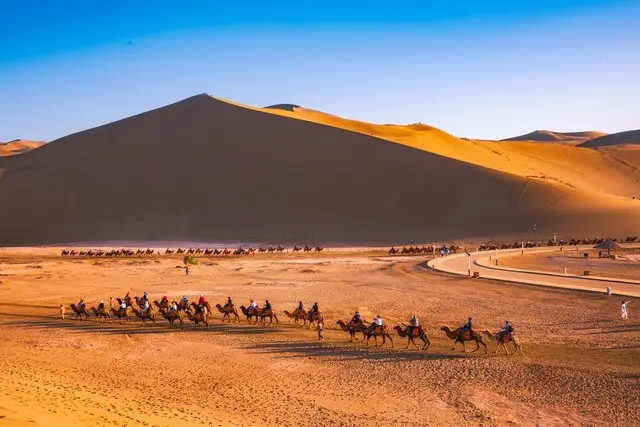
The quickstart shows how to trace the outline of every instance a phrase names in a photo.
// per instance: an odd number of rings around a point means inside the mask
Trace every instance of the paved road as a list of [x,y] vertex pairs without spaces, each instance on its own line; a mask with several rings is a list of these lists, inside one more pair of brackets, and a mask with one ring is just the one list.
[[[640,281],[634,281],[610,278],[588,278],[576,276],[566,276],[533,271],[509,269],[500,269],[499,264],[500,258],[510,254],[519,254],[522,249],[510,249],[506,250],[477,252],[471,253],[471,272],[479,272],[481,278],[552,287],[600,292],[606,292],[608,286],[612,287],[614,294],[627,296],[640,297]],[[428,262],[428,266],[438,271],[467,276],[468,272],[468,257],[464,253],[442,258],[437,258]],[[524,249],[525,253],[555,252],[561,250],[555,247],[551,248],[545,247],[541,248],[532,248]],[[498,270],[494,265],[496,254],[498,258]],[[576,250],[576,247],[565,247],[564,250]],[[581,249],[587,249],[587,246],[581,246]],[[491,268],[485,267],[492,264]]]

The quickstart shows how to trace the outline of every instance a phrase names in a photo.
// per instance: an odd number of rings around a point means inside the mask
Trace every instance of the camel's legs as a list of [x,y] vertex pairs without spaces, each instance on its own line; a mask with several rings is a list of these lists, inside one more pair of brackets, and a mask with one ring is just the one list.
[[475,341],[476,345],[476,349],[475,349],[471,352],[474,352],[478,350],[479,348],[479,342],[477,341]]

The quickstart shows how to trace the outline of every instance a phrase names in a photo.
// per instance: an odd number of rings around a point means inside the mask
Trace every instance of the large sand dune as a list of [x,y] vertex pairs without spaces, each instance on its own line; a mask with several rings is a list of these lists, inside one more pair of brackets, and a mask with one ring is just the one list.
[[[163,108],[65,137],[26,155],[0,159],[0,245],[14,245],[103,240],[164,240],[298,242],[340,244],[374,244],[416,242],[493,235],[528,237],[534,221],[542,234],[626,234],[639,231],[640,203],[629,196],[636,183],[635,170],[596,151],[557,146],[552,151],[536,150],[537,144],[480,143],[458,139],[438,129],[420,124],[410,126],[376,125],[342,119],[314,111],[244,108],[202,94]],[[579,162],[591,162],[582,167],[610,167],[607,173],[584,175]]]
[[587,148],[591,148],[626,145],[640,145],[640,129],[636,130],[631,130],[608,135],[589,140],[581,144],[580,147]]

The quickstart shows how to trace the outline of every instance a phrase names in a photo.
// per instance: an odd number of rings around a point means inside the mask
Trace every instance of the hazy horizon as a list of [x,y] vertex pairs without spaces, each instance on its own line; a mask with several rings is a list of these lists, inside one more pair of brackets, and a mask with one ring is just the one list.
[[510,3],[501,0],[484,6],[466,0],[450,6],[409,2],[401,8],[381,2],[357,2],[347,5],[331,1],[315,6],[264,5],[255,1],[236,6],[219,1],[193,3],[178,10],[173,2],[114,2],[104,8],[71,1],[61,5],[14,4],[6,6],[0,53],[0,142],[18,139],[51,140],[153,109],[202,93],[256,107],[289,103],[349,118],[378,123],[426,123],[463,138],[503,139],[537,130],[568,132],[591,130],[612,133],[639,128],[636,101],[640,96],[637,78],[640,73],[640,1],[569,0]]

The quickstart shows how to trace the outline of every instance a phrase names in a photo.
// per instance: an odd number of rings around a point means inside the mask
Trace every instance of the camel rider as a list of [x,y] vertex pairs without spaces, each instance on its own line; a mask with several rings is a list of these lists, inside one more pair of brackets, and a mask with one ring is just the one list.
[[265,304],[263,311],[266,312],[272,309],[271,303],[270,303],[268,299],[267,301],[266,299]]
[[81,310],[82,310],[85,304],[82,298],[81,298],[77,305],[78,309]]
[[149,301],[146,299],[145,299],[141,313],[141,318],[144,318],[146,312],[148,311],[149,307]]
[[319,309],[317,301],[316,303],[315,301],[310,312],[310,315],[312,315],[319,312]]
[[415,328],[419,327],[419,321],[416,315],[413,315],[409,320],[410,326],[411,328]]
[[170,312],[176,312],[178,308],[177,305],[178,304],[174,301],[171,306],[170,308]]
[[351,320],[350,324],[351,326],[356,325],[361,323],[361,317],[358,311],[357,310]]
[[383,322],[380,316],[378,314],[377,316],[374,320],[374,325],[375,323],[376,328],[382,327],[383,326]]
[[122,300],[120,305],[120,309],[126,309],[127,305],[126,307],[126,303],[125,300]]
[[168,302],[168,297],[165,295],[164,294],[161,301],[161,305],[168,305],[169,301]]
[[232,306],[233,304],[232,299],[229,295],[228,297],[228,300],[226,304],[225,303],[225,308],[228,308]]
[[502,331],[503,336],[508,336],[509,334],[513,334],[514,332],[513,326],[511,324],[508,320],[506,320]]
[[461,332],[461,336],[464,336],[465,332],[469,331],[470,335],[472,332],[472,319],[473,318],[469,317],[467,323],[463,325]]
[[188,301],[188,300],[186,296],[187,295],[183,295],[183,297],[181,299],[181,303],[184,305],[186,305]]
[[104,310],[104,303],[102,299],[101,299],[99,304],[98,307],[99,310]]
[[300,312],[304,310],[303,306],[303,302],[301,301],[299,301],[299,306],[298,304],[297,310],[301,311]]
[[257,307],[257,305],[255,301],[254,300],[250,300],[250,304],[248,310],[249,313],[252,313]]
[[144,292],[143,299],[146,302],[148,302],[149,298],[147,292]]
[[203,306],[205,303],[205,298],[201,293],[198,301],[198,305]]

